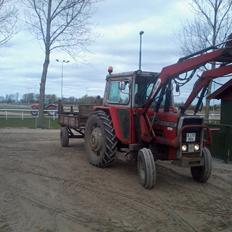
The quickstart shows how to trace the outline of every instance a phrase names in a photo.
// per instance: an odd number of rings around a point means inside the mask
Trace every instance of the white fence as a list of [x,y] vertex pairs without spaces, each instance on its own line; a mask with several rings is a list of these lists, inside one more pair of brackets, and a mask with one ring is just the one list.
[[[34,122],[34,127],[37,128],[38,110],[24,109],[0,109],[0,118],[1,122],[3,119],[6,123],[8,120],[11,125],[11,121],[10,120],[14,119],[22,121],[23,124],[27,125],[27,123],[28,119],[32,119]],[[48,119],[48,125],[47,125],[49,129],[53,127],[51,126],[54,125],[54,121],[58,118],[57,110],[44,110],[44,111],[46,115],[45,117]],[[37,115],[32,115],[31,111],[36,112],[37,112]],[[49,114],[51,115],[48,115]]]
[[[32,115],[31,112],[38,112],[38,110],[36,109],[0,109],[0,118],[5,118],[6,120],[9,118],[21,118],[22,120],[25,118],[35,118],[39,116],[37,115]],[[49,114],[49,113],[51,114],[46,116],[54,119],[54,120],[58,117],[57,112],[57,110],[44,110],[45,114]],[[220,120],[220,114],[218,113],[210,113],[210,117],[208,117],[212,120]],[[205,114],[201,113],[197,115],[204,117],[204,115]]]
[[[23,121],[26,118],[37,118],[38,116],[38,110],[33,109],[0,109],[0,118],[5,118],[3,119],[8,120],[8,118],[21,118]],[[54,121],[57,117],[57,110],[44,110],[45,114],[49,114],[51,115],[46,115],[46,117],[52,118]],[[37,112],[37,115],[32,115],[31,111],[36,112]]]

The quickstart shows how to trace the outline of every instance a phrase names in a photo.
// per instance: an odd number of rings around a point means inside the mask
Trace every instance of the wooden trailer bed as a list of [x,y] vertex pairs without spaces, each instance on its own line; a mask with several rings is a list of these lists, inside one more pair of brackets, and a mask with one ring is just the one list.
[[61,129],[60,133],[62,146],[67,146],[69,142],[69,138],[84,138],[85,129],[85,125],[87,121],[88,117],[93,110],[93,107],[96,105],[90,104],[82,104],[78,106],[78,111],[74,111],[72,105],[69,109],[69,111],[66,110],[61,103],[59,103],[58,118],[58,123],[60,124],[61,128]]

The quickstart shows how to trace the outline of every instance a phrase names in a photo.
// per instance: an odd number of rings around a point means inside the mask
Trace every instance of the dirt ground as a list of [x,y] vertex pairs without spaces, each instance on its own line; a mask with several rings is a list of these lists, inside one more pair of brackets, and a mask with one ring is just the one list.
[[109,231],[173,231],[178,232],[185,231],[232,231],[232,164],[225,164],[214,160],[213,174],[208,183],[204,184],[195,183],[190,176],[189,169],[184,169],[164,163],[158,163],[157,186],[152,190],[145,190],[139,185],[136,167],[133,163],[119,159],[111,168],[99,169],[88,164],[85,153],[83,140],[72,140],[69,148],[61,148],[59,141],[59,130],[10,129],[0,129],[0,232],[9,232],[13,231],[24,232],[65,232],[94,231],[104,232]]

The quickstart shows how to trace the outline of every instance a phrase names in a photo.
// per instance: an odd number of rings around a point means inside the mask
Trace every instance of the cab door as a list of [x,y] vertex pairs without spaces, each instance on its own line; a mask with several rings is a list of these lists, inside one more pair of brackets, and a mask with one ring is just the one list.
[[106,105],[109,106],[110,113],[115,131],[117,137],[122,143],[126,144],[130,144],[131,140],[131,80],[129,79],[124,79],[116,78],[118,79],[109,80],[108,85],[108,87],[106,99]]

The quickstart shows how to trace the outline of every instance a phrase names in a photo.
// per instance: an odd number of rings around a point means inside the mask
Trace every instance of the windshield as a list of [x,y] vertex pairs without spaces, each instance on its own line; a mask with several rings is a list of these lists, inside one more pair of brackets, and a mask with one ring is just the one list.
[[135,95],[134,104],[139,107],[143,106],[150,95],[152,91],[154,85],[157,79],[158,78],[151,77],[147,77],[137,76],[135,81],[135,85],[134,89]]
[[[134,103],[135,107],[143,107],[143,106],[146,102],[152,92],[154,85],[156,82],[157,78],[151,77],[143,77],[139,76],[136,78],[135,85],[135,96]],[[159,90],[150,107],[156,109],[157,107],[166,108],[164,109],[168,111],[169,107],[174,105],[173,104],[172,84],[173,83],[170,83],[170,87],[168,84]]]

